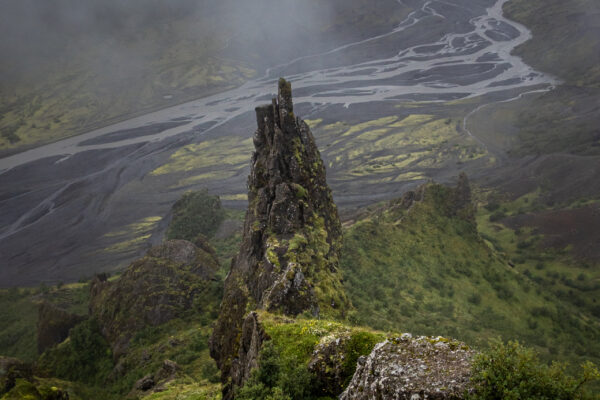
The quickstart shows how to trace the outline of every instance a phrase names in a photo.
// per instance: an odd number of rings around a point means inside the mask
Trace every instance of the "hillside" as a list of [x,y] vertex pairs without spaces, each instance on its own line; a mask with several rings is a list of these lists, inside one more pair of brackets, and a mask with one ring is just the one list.
[[[16,55],[0,66],[0,156],[55,142],[0,172],[0,253],[2,257],[0,309],[0,400],[198,400],[462,399],[467,400],[531,399],[600,400],[600,49],[600,4],[595,0],[461,0],[453,2],[343,0],[296,2],[183,1],[178,4],[158,0],[134,17],[116,0],[81,6],[70,0],[57,0],[72,12],[63,15],[41,5],[33,20],[16,31],[29,46],[15,47],[0,38],[0,53]],[[66,145],[55,141],[153,110],[163,110]],[[16,28],[6,13],[0,13],[0,33]],[[30,16],[30,0],[10,10]],[[36,44],[39,33],[48,34],[49,46]]]
[[[597,321],[591,325],[590,315],[576,311],[573,305],[547,292],[542,285],[515,270],[504,255],[495,250],[480,237],[474,223],[472,206],[456,208],[457,190],[436,184],[429,184],[390,203],[361,210],[357,216],[345,217],[344,242],[340,266],[348,296],[354,307],[346,322],[315,320],[306,315],[297,319],[262,313],[260,318],[273,344],[262,357],[266,370],[260,370],[240,395],[241,399],[262,398],[275,393],[269,386],[279,388],[294,398],[311,398],[313,390],[329,393],[340,385],[347,385],[353,371],[352,362],[344,364],[341,375],[319,375],[318,369],[302,369],[314,358],[313,350],[335,338],[343,338],[348,347],[336,351],[352,355],[352,360],[369,353],[375,344],[392,335],[407,332],[459,338],[477,348],[485,348],[489,337],[517,338],[541,352],[545,359],[570,360],[573,367],[584,360],[597,359]],[[219,398],[220,388],[216,367],[208,357],[208,340],[216,313],[194,311],[154,327],[149,326],[136,333],[125,356],[116,364],[104,355],[110,348],[94,325],[84,324],[71,332],[71,339],[43,355],[38,362],[38,370],[50,369],[57,376],[77,383],[48,378],[39,378],[35,387],[55,386],[68,391],[71,398],[91,399],[130,398],[171,399]],[[24,304],[44,298],[85,314],[89,284],[78,284],[21,293],[19,303]],[[4,290],[5,314],[22,326],[27,325],[23,315],[32,316],[24,332],[33,333],[30,340],[2,348],[2,353],[34,360],[38,356],[14,351],[35,346],[37,308],[8,307],[15,300]],[[97,366],[95,371],[73,373],[69,363],[80,363],[83,356]],[[171,377],[161,372],[163,360],[171,360],[178,364],[178,372]],[[227,238],[210,240],[223,249],[226,242],[240,243],[237,231]],[[131,390],[142,386],[145,378],[149,388],[165,386],[160,392]],[[202,296],[200,305],[218,302],[218,298]],[[90,338],[95,338],[99,351],[90,352]],[[225,251],[220,258],[224,261],[233,253]],[[117,282],[127,278],[119,276],[110,281]]]
[[[504,234],[501,229],[482,235],[480,229],[487,228],[485,214],[477,213],[469,178],[461,173],[455,188],[429,182],[393,201],[349,214],[344,219],[344,240],[337,210],[326,182],[324,167],[308,125],[294,115],[290,84],[281,79],[277,100],[256,110],[258,126],[249,182],[249,207],[240,233],[232,215],[221,208],[220,200],[205,192],[189,193],[174,205],[169,237],[128,266],[122,274],[110,279],[104,274],[97,275],[87,284],[25,290],[13,289],[2,292],[9,328],[1,333],[2,353],[31,360],[33,365],[2,357],[2,400],[29,396],[33,399],[184,399],[204,398],[245,399],[363,399],[392,395],[401,398],[419,393],[447,399],[465,398],[486,399],[503,391],[558,398],[593,398],[581,385],[600,378],[600,373],[590,360],[598,361],[599,320],[582,308],[544,290],[543,282],[518,271],[499,245]],[[501,335],[536,347],[544,358],[586,363],[573,379],[563,365],[544,366],[532,352],[515,343],[494,343],[485,351],[487,339]],[[499,387],[488,392],[497,374],[507,369],[527,377],[506,376]],[[32,332],[36,332],[40,356],[30,353]],[[228,275],[224,277],[223,258],[233,256]],[[401,364],[408,378],[397,380],[395,370]],[[363,382],[369,382],[369,392],[360,389]],[[367,372],[370,367],[381,371],[374,375]],[[35,328],[35,302],[39,308]]]
[[[538,278],[541,273],[527,262],[515,265],[506,254],[514,255],[510,248],[501,248],[498,243],[507,243],[507,231],[490,229],[489,212],[484,208],[466,219],[452,214],[453,190],[443,186],[431,184],[418,189],[416,196],[423,199],[413,203],[411,191],[403,198],[368,212],[347,228],[342,262],[346,287],[357,312],[352,317],[356,323],[386,330],[402,329],[417,333],[449,335],[473,344],[482,344],[493,337],[515,338],[538,349],[547,359],[560,358],[578,363],[583,359],[599,360],[598,340],[600,321],[592,308],[588,308],[573,298],[573,292],[566,296],[557,292],[545,278]],[[512,239],[513,250],[531,246]],[[529,248],[529,257],[542,256],[542,252]],[[558,260],[547,266],[554,272]]]
[[[358,0],[351,3],[336,0],[325,4],[316,0],[299,7],[287,1],[276,3],[261,1],[250,4],[233,0],[222,1],[206,0],[195,2],[187,0],[175,3],[160,0],[147,7],[142,1],[129,2],[126,6],[116,1],[94,1],[84,4],[63,0],[52,5],[40,6],[29,1],[3,6],[0,47],[5,61],[0,68],[0,154],[12,153],[81,133],[138,115],[230,89],[262,74],[266,67],[286,62],[291,57],[321,52],[381,31],[398,22],[402,15],[392,0],[378,0],[376,8],[369,2]],[[288,43],[286,47],[276,46],[278,39]]]

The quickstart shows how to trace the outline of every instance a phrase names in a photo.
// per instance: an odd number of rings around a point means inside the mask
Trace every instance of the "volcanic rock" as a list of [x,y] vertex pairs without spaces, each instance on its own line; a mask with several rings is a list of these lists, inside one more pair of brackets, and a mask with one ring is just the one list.
[[252,157],[248,188],[249,207],[245,219],[241,248],[232,265],[225,283],[225,290],[220,315],[211,338],[211,354],[221,369],[225,400],[232,398],[233,386],[240,386],[248,376],[249,367],[256,362],[254,354],[263,334],[257,316],[247,318],[248,312],[257,309],[293,316],[306,312],[316,316],[321,315],[335,317],[343,316],[349,306],[337,271],[341,241],[341,227],[336,206],[326,182],[325,168],[308,125],[294,115],[290,83],[281,78],[277,98],[270,104],[256,108],[258,130],[254,135],[255,152]]

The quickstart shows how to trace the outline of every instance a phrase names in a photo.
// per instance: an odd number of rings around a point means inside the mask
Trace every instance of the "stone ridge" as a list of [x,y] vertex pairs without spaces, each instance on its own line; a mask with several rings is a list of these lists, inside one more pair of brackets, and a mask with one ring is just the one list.
[[249,205],[245,220],[242,242],[239,253],[232,263],[230,272],[226,280],[221,312],[211,339],[211,353],[222,372],[225,400],[232,397],[232,386],[240,386],[247,379],[248,363],[253,363],[240,343],[245,343],[247,334],[259,339],[261,335],[242,329],[242,325],[259,326],[259,322],[248,325],[247,312],[257,309],[292,316],[307,312],[314,316],[342,317],[350,306],[337,271],[341,246],[342,232],[337,209],[326,181],[325,168],[308,125],[294,115],[290,83],[280,78],[277,98],[270,104],[256,108],[257,128],[253,139],[255,147],[251,162],[251,171],[248,181],[248,192]]

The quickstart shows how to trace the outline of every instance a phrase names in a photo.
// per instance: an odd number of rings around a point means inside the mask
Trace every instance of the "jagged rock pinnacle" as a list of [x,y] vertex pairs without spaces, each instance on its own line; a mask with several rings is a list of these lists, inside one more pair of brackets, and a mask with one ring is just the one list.
[[291,86],[285,79],[279,79],[278,97],[269,104],[255,108],[258,128],[254,135],[255,152],[252,157],[251,173],[248,180],[249,204],[245,220],[242,243],[239,253],[232,263],[230,272],[226,280],[221,312],[211,339],[211,353],[222,372],[225,399],[231,398],[232,386],[239,386],[247,379],[250,367],[256,363],[256,343],[260,343],[262,333],[256,314],[247,314],[252,310],[263,310],[293,316],[306,312],[316,315],[339,316],[344,314],[349,304],[342,287],[337,269],[341,244],[341,226],[336,207],[326,181],[324,166],[308,125],[294,115]]

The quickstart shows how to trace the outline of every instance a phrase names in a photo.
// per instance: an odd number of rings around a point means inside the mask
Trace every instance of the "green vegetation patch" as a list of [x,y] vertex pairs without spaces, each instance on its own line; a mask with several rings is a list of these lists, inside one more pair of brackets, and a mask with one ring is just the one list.
[[38,307],[44,300],[71,313],[79,315],[86,315],[87,311],[89,295],[88,290],[88,285],[76,283],[66,285],[60,284],[52,287],[44,285],[37,288],[16,288],[0,290],[0,333],[0,355],[15,357],[28,362],[34,361],[37,357],[37,335]]
[[[589,199],[581,199],[572,203],[547,205],[543,198],[543,190],[539,189],[513,200],[504,198],[498,193],[488,194],[477,212],[477,223],[481,236],[493,251],[503,255],[520,275],[522,280],[534,283],[533,288],[537,295],[547,300],[545,305],[532,309],[529,324],[537,327],[545,319],[553,320],[555,324],[560,324],[560,315],[572,316],[576,315],[581,319],[572,326],[565,323],[562,329],[574,337],[573,344],[552,345],[549,349],[554,354],[558,353],[573,361],[583,357],[593,357],[596,361],[600,355],[598,344],[600,320],[600,308],[597,304],[600,300],[600,275],[594,262],[580,258],[571,247],[559,248],[547,245],[545,237],[538,226],[519,225],[517,221],[527,221],[537,215],[547,215],[551,212],[562,212],[584,210],[595,202]],[[565,234],[579,229],[573,220],[567,225],[565,221]]]
[[[209,179],[223,178],[224,171],[235,171],[242,167],[246,167],[249,157],[253,149],[252,140],[251,138],[240,140],[239,137],[226,137],[222,138],[211,139],[195,144],[191,144],[183,147],[172,154],[167,163],[153,171],[151,175],[160,175],[199,170],[202,175],[198,175],[197,181]],[[190,183],[189,178],[183,183]]]
[[595,365],[590,362],[582,364],[580,376],[574,377],[567,374],[565,364],[554,362],[550,366],[541,362],[534,350],[526,348],[515,341],[510,341],[505,344],[498,340],[491,342],[489,350],[476,356],[472,367],[473,374],[472,379],[474,386],[475,393],[467,397],[472,400],[521,399],[586,399],[599,398],[586,390],[585,384],[591,382],[600,380],[600,373]]
[[181,239],[193,242],[199,234],[210,237],[214,234],[225,217],[225,211],[222,209],[219,197],[209,195],[207,190],[193,192],[188,192],[173,205],[173,218],[166,235],[167,239]]
[[[346,230],[341,262],[341,268],[347,293],[356,310],[350,313],[349,318],[354,323],[384,330],[398,330],[427,335],[442,335],[457,338],[474,346],[496,336],[515,338],[537,348],[544,358],[557,358],[579,362],[585,359],[598,360],[600,331],[596,320],[582,313],[576,305],[557,295],[547,291],[543,286],[511,266],[510,259],[496,247],[489,247],[486,242],[499,240],[503,242],[512,240],[506,230],[483,229],[481,236],[474,223],[445,212],[452,203],[451,190],[437,185],[427,185],[422,201],[416,202],[407,210],[400,200],[374,210]],[[491,212],[485,209],[488,218]],[[477,221],[483,218],[478,214]]]
[[[375,344],[385,340],[385,334],[365,328],[356,328],[331,321],[298,318],[294,320],[289,318],[261,312],[259,318],[266,333],[270,339],[263,343],[259,361],[259,368],[253,371],[251,378],[238,392],[236,399],[321,399],[334,398],[342,392],[354,373],[358,357],[370,354]],[[322,378],[309,368],[309,363],[318,347],[333,342],[338,338],[342,338],[334,356],[339,361],[337,367],[341,372],[341,379],[343,386],[339,388],[339,393],[328,393],[322,385]]]
[[37,365],[42,371],[46,371],[59,378],[80,382],[96,386],[100,386],[105,382],[113,367],[112,353],[108,344],[101,333],[97,321],[91,318],[74,327],[69,333],[69,338],[64,342],[44,353],[38,361]]

